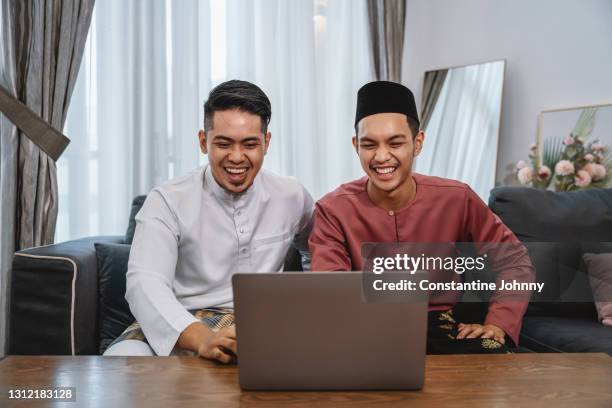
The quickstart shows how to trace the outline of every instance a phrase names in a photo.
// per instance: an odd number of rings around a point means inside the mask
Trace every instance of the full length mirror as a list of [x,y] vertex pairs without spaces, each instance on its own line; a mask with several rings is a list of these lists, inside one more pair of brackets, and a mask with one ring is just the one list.
[[421,126],[426,135],[424,147],[415,164],[415,172],[459,180],[468,184],[486,202],[495,182],[505,60],[497,61],[425,72],[421,118]]

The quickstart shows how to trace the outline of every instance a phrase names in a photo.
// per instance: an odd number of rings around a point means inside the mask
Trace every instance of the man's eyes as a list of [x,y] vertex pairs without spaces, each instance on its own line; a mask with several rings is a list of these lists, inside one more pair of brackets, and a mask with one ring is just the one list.
[[[214,145],[219,148],[224,149],[230,148],[232,144],[231,143],[223,142],[215,142]],[[258,147],[260,143],[254,142],[251,142],[243,144],[244,147],[248,149],[254,149]]]
[[[364,149],[372,149],[376,148],[376,145],[372,144],[360,144],[360,147]],[[392,148],[398,148],[402,147],[405,143],[399,142],[395,142],[388,145]]]

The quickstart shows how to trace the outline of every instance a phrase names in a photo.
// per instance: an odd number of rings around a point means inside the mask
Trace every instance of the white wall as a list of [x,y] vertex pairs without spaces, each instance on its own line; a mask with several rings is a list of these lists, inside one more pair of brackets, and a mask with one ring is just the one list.
[[403,83],[414,91],[416,98],[420,103],[424,71],[500,59],[507,60],[504,90],[496,181],[500,182],[509,175],[509,169],[518,159],[527,159],[528,145],[536,141],[538,113],[546,109],[605,103],[612,103],[612,0],[407,0],[405,47],[403,65]]

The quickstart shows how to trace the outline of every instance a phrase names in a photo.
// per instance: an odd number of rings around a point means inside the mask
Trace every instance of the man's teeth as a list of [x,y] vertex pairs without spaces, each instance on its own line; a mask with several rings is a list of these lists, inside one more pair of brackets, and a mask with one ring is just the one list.
[[236,174],[241,174],[247,171],[247,168],[225,168],[229,173]]
[[397,168],[393,167],[386,167],[382,168],[375,168],[374,170],[379,174],[385,174],[392,173]]

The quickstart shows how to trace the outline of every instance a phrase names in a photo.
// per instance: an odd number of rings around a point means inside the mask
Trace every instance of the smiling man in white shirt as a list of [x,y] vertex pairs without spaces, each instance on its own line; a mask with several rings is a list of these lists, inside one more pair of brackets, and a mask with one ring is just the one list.
[[190,351],[203,357],[227,363],[233,360],[236,354],[235,329],[233,325],[231,275],[236,272],[281,272],[286,255],[292,244],[300,251],[304,268],[309,269],[308,239],[312,225],[313,199],[295,178],[279,176],[262,169],[263,160],[269,146],[271,135],[267,129],[271,115],[270,101],[262,90],[249,82],[233,80],[221,84],[212,90],[204,107],[204,130],[199,131],[200,149],[208,156],[209,164],[189,175],[167,182],[151,191],[136,218],[137,224],[128,266],[126,298],[137,321],[124,332],[106,351],[104,355],[167,355]]

